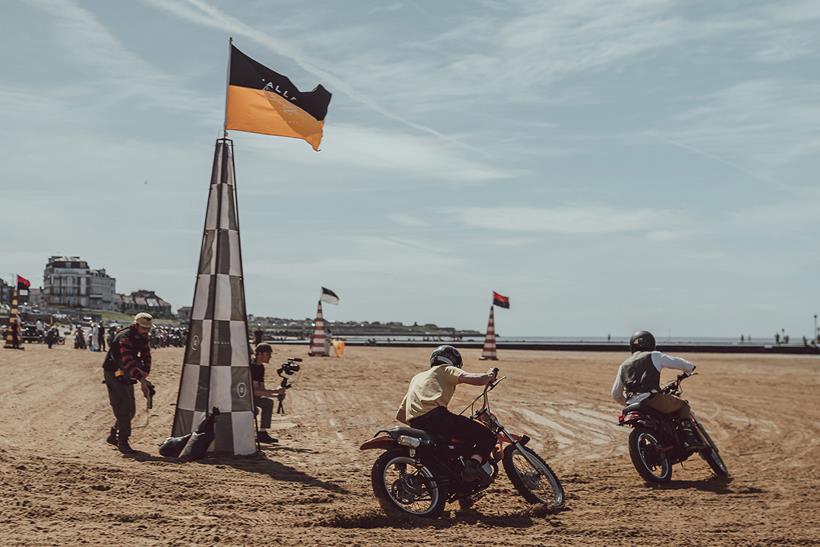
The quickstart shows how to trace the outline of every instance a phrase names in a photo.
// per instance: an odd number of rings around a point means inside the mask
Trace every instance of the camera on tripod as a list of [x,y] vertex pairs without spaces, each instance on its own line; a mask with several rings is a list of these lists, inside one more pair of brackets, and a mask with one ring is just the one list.
[[[284,389],[288,389],[292,387],[293,384],[288,381],[288,377],[300,371],[302,359],[301,358],[289,357],[276,371],[278,376],[282,379],[279,386]],[[285,397],[284,391],[281,394],[277,395],[278,404],[277,409],[277,414],[284,414],[283,401]]]
[[[284,362],[276,372],[281,378],[286,379],[285,375],[290,376],[294,374],[300,370],[300,364],[303,360],[300,358],[289,357],[286,362]],[[284,385],[281,387],[289,387]]]

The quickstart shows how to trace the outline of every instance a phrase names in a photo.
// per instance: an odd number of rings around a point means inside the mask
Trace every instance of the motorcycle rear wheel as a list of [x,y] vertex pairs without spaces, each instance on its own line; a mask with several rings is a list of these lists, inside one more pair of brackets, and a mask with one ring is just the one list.
[[666,483],[671,479],[672,471],[671,463],[666,455],[659,451],[662,445],[656,432],[644,427],[636,427],[629,435],[629,452],[634,468],[645,481],[652,483]]
[[[533,451],[522,445],[518,450],[514,445],[509,445],[504,449],[503,458],[503,466],[508,477],[521,496],[530,503],[543,503],[554,509],[559,509],[563,507],[565,502],[565,493],[559,479],[544,460]],[[519,450],[526,452],[534,462],[529,461]]]
[[448,496],[446,489],[434,476],[432,470],[408,456],[405,449],[394,449],[382,453],[373,465],[371,472],[371,479],[373,491],[382,509],[390,516],[403,515],[433,519],[438,517],[444,509]]

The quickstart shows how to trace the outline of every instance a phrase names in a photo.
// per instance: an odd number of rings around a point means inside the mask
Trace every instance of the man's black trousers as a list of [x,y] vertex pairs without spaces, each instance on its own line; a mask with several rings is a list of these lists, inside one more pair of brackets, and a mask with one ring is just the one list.
[[118,438],[121,441],[127,441],[131,434],[131,422],[135,414],[135,406],[134,385],[129,381],[124,383],[117,380],[113,371],[104,370],[104,381],[107,387],[109,397],[109,401],[116,419],[115,427],[117,428]]
[[408,421],[412,427],[423,430],[429,433],[449,438],[454,438],[465,442],[465,455],[479,454],[486,460],[496,442],[496,438],[486,427],[464,416],[456,415],[450,412],[444,407],[438,407],[421,416]]

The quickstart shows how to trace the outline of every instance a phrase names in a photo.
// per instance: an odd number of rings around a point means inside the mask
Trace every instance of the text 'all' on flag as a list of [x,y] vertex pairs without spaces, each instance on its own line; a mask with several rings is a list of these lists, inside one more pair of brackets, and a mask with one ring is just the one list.
[[277,73],[246,55],[231,44],[229,81],[226,104],[226,129],[303,139],[318,151],[322,139],[324,121],[332,94],[320,84],[311,91],[302,92],[285,76]]
[[322,286],[322,292],[320,300],[327,303],[339,305],[340,300],[337,294],[333,291]]
[[510,308],[509,297],[500,294],[496,292],[493,292],[493,305],[508,309]]

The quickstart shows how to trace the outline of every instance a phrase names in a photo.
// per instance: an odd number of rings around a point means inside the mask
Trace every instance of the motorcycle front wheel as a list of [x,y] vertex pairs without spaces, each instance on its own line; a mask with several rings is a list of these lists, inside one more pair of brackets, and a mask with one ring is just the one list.
[[543,503],[554,509],[559,509],[563,507],[565,500],[565,494],[559,479],[542,458],[533,451],[524,446],[517,448],[513,445],[509,445],[504,449],[503,458],[503,466],[508,477],[521,496],[530,503]]
[[661,451],[662,445],[656,432],[642,427],[637,427],[629,434],[629,452],[633,465],[641,477],[648,482],[655,483],[665,483],[671,479],[672,471],[672,466],[666,454]]
[[446,489],[427,466],[408,456],[405,449],[395,449],[384,452],[376,461],[371,469],[371,480],[374,493],[382,509],[389,515],[403,514],[426,518],[436,518],[443,512],[448,496]]
[[699,452],[701,457],[705,460],[712,470],[715,475],[718,479],[729,479],[729,474],[728,469],[721,457],[717,448],[714,442],[701,424],[697,422],[697,425],[702,435],[707,442],[707,447]]

